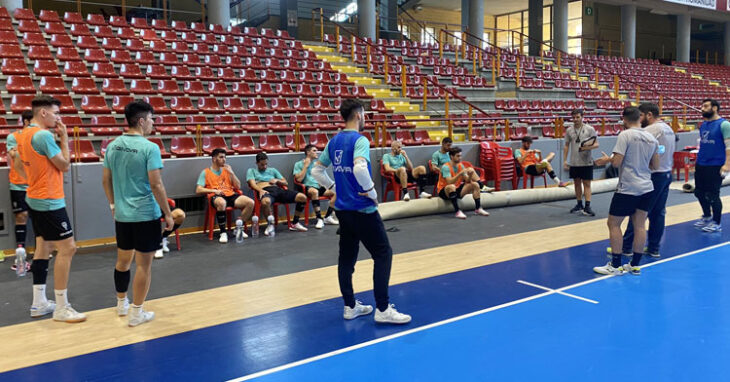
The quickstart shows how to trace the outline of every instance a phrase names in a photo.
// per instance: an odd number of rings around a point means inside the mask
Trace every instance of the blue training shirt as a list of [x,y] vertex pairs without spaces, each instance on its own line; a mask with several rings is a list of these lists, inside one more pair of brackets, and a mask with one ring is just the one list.
[[706,166],[721,166],[725,164],[726,156],[726,149],[724,141],[726,135],[723,131],[723,124],[728,123],[725,119],[720,118],[716,120],[703,122],[700,127],[700,146],[697,158],[697,165]]
[[353,174],[354,157],[364,157],[368,162],[368,171],[372,173],[369,158],[369,143],[366,138],[355,131],[346,131],[339,133],[329,141],[319,160],[325,166],[333,165],[334,180],[336,185],[337,199],[334,207],[339,210],[348,210],[368,213],[373,212],[377,209],[376,203],[368,197],[358,194],[364,191]]

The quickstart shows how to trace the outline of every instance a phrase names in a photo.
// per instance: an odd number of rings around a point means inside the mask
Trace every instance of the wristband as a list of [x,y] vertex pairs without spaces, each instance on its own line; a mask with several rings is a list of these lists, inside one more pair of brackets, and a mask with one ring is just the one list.
[[110,205],[109,203],[109,206],[111,210],[115,209],[115,204],[111,203]]

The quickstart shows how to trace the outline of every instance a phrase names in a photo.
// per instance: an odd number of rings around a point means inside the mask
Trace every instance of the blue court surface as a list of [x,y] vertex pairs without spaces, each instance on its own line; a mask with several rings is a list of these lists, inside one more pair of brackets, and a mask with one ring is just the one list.
[[[0,374],[0,380],[16,381],[52,379],[58,381],[129,379],[131,369],[135,380],[209,380],[252,379],[264,381],[432,381],[536,380],[545,381],[658,380],[683,380],[690,381],[727,380],[730,355],[730,279],[725,273],[730,267],[730,234],[701,234],[688,223],[666,227],[662,261],[644,268],[641,276],[602,277],[592,273],[592,266],[605,264],[607,241],[603,241],[392,286],[391,298],[401,310],[414,316],[413,322],[404,326],[375,326],[371,316],[347,322],[341,319],[342,303],[338,298],[202,329],[17,370]],[[373,303],[370,290],[357,296],[365,303]]]

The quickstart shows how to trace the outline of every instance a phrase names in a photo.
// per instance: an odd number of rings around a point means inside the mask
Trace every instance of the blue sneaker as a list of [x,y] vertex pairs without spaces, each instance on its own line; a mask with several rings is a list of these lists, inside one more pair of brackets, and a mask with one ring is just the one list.
[[714,222],[711,222],[704,227],[703,226],[702,231],[710,233],[717,233],[722,232],[722,230],[721,225]]

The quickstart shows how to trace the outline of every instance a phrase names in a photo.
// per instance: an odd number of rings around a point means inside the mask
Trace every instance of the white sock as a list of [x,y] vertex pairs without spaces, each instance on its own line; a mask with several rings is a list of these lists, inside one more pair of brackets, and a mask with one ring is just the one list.
[[67,289],[63,289],[65,290],[54,290],[56,301],[57,306],[62,308],[67,306],[68,304],[69,306],[67,295]]
[[139,305],[131,304],[131,314],[134,316],[139,316],[142,310],[142,305]]
[[274,217],[273,215],[269,215],[267,219],[267,221],[271,224],[275,223],[274,222]]
[[121,302],[126,300],[127,298],[126,296],[121,298],[117,297],[117,299],[120,303]]
[[47,302],[46,291],[46,285],[42,284],[44,285],[33,285],[33,301],[32,305],[35,306],[43,305]]
[[559,183],[561,182],[559,178],[557,176],[553,178],[553,180],[555,183]]

